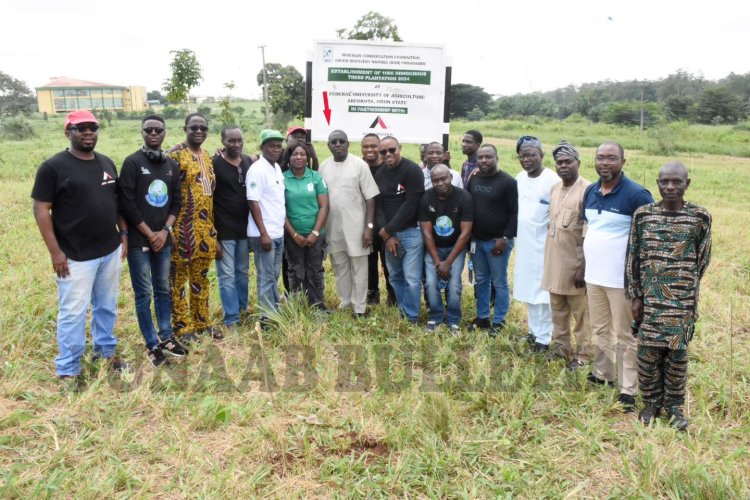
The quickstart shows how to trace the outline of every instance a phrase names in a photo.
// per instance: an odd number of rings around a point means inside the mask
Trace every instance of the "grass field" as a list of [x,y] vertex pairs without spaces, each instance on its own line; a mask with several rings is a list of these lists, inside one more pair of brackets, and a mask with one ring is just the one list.
[[[206,341],[194,348],[187,360],[156,371],[146,364],[127,271],[123,270],[117,328],[122,356],[135,365],[132,374],[113,376],[86,361],[87,387],[81,394],[62,394],[54,378],[56,290],[48,255],[32,217],[29,194],[37,165],[66,146],[61,118],[33,121],[40,137],[27,142],[0,142],[0,374],[0,498],[200,497],[508,497],[537,498],[585,497],[738,498],[750,496],[750,401],[748,351],[750,328],[750,247],[747,222],[750,205],[750,159],[733,157],[733,147],[747,147],[750,132],[730,131],[731,141],[709,128],[689,128],[695,143],[711,147],[671,157],[654,156],[636,148],[637,130],[587,130],[581,125],[547,121],[530,128],[520,122],[454,123],[451,144],[454,168],[461,164],[460,135],[468,127],[478,128],[500,149],[500,167],[514,174],[520,170],[512,148],[518,135],[537,132],[548,151],[562,137],[582,146],[582,175],[593,181],[593,148],[600,139],[622,140],[626,146],[626,172],[654,192],[658,166],[676,157],[691,167],[692,184],[686,198],[707,207],[714,215],[714,254],[701,292],[701,318],[691,347],[688,392],[689,433],[681,434],[662,424],[647,429],[616,406],[616,390],[591,387],[585,380],[586,370],[570,374],[561,362],[548,363],[524,352],[525,310],[514,302],[508,332],[495,340],[468,331],[452,339],[445,330],[430,336],[400,320],[393,310],[379,305],[365,321],[337,311],[324,321],[293,299],[281,312],[276,329],[259,337],[249,322],[219,345]],[[115,121],[101,132],[97,150],[112,157],[117,165],[141,144],[137,121]],[[473,295],[467,286],[464,295],[464,320],[474,317]],[[168,145],[181,140],[179,121],[168,122]],[[220,323],[219,292],[214,286],[211,302],[214,321]],[[326,294],[331,308],[338,304],[329,269]],[[206,144],[211,152],[220,142],[214,132]],[[248,136],[247,151],[257,151],[257,138]],[[403,155],[416,159],[416,146],[409,145]],[[328,156],[324,143],[315,145],[322,159]],[[704,151],[725,151],[727,155],[710,155]]]

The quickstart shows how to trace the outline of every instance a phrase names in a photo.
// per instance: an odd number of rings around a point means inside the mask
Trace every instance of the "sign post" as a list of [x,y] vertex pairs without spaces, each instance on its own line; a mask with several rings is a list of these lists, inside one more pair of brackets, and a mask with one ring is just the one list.
[[331,131],[339,129],[345,131],[352,141],[358,140],[372,132],[381,137],[393,135],[402,143],[444,142],[449,131],[447,107],[450,71],[447,67],[444,47],[437,45],[424,45],[367,41],[336,40],[315,42],[312,60],[307,65],[307,91],[305,111],[305,127],[312,130],[312,140],[325,141]]

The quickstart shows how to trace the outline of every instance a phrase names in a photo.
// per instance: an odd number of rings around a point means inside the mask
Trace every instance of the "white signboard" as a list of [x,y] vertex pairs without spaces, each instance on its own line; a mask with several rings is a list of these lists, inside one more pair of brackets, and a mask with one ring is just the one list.
[[312,129],[312,140],[325,141],[332,130],[343,129],[354,143],[370,132],[382,137],[392,135],[404,143],[425,143],[435,141],[441,142],[443,134],[448,132],[448,125],[444,123],[445,81],[445,52],[443,46],[366,41],[337,40],[316,42],[312,59],[311,117],[306,118],[306,128]]

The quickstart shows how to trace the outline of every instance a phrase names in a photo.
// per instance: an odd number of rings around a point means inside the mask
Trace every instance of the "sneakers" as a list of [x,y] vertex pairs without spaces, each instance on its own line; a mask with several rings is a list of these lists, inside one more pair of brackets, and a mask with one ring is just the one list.
[[[106,364],[107,369],[114,372],[125,373],[130,372],[131,368],[130,363],[125,362],[118,356],[114,355],[114,356],[107,358],[103,358]],[[93,360],[97,361],[103,359],[96,355]]]
[[649,405],[639,412],[638,418],[640,422],[647,426],[651,425],[651,424],[656,422],[660,414],[661,408],[657,406]]
[[453,335],[458,335],[460,332],[460,326],[456,324],[451,324],[449,327],[450,334]]
[[438,324],[434,321],[428,321],[426,327],[427,332],[434,332],[437,328]]
[[668,409],[667,413],[670,418],[669,425],[670,425],[679,431],[686,431],[689,423],[688,419],[684,416],[682,408],[671,408],[673,409]]
[[603,379],[601,379],[594,375],[591,371],[586,378],[589,382],[596,385],[607,385],[610,387],[614,387],[614,382],[610,382]]
[[635,397],[624,393],[621,393],[618,397],[618,402],[622,405],[624,413],[630,413],[634,411],[635,407]]
[[167,362],[167,360],[161,349],[157,346],[150,350],[147,350],[147,357],[154,367],[157,367]]
[[189,351],[175,338],[170,338],[158,344],[158,348],[163,351],[173,356],[178,357],[183,357],[187,355]]

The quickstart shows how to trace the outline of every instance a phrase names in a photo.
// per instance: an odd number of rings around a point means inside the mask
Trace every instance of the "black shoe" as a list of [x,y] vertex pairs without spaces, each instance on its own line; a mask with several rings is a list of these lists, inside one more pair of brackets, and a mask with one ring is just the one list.
[[183,357],[187,355],[189,351],[183,346],[180,343],[176,338],[170,338],[158,344],[158,346],[161,350],[166,352],[173,356],[178,357]]
[[394,306],[398,304],[397,303],[396,298],[394,294],[389,294],[386,301],[386,305],[390,306]]
[[505,322],[501,322],[496,324],[492,324],[489,330],[489,336],[492,338],[496,337],[499,334],[504,330],[506,325]]
[[607,386],[612,387],[614,386],[614,382],[610,382],[603,379],[601,379],[594,375],[593,372],[590,372],[587,377],[587,380],[591,383],[597,385],[609,385]]
[[380,302],[380,296],[379,292],[368,292],[367,299],[367,304],[370,305],[378,305]]
[[258,323],[259,327],[260,327],[261,331],[268,331],[272,329],[273,325],[273,322],[267,317],[263,316],[259,319]]
[[679,431],[683,431],[687,430],[689,422],[687,418],[685,417],[681,408],[674,408],[672,409],[668,409],[667,413],[670,418],[669,423],[670,425]]
[[131,369],[131,365],[115,355],[111,357],[105,359],[107,365],[107,369],[111,371],[122,373],[128,373]]
[[647,426],[652,425],[650,424],[655,423],[659,416],[660,416],[661,408],[657,406],[652,405],[648,405],[639,413],[638,418],[640,422]]
[[161,349],[157,346],[150,350],[147,350],[147,357],[154,367],[157,367],[167,362],[167,360]]
[[198,334],[204,336],[210,336],[213,340],[220,341],[224,340],[224,336],[222,332],[218,329],[213,327],[208,327],[199,331]]
[[635,397],[627,394],[621,393],[618,397],[618,402],[622,405],[624,413],[630,413],[634,411],[635,407]]
[[471,323],[468,328],[469,331],[486,330],[490,330],[491,326],[489,318],[475,318]]
[[569,370],[573,371],[577,370],[586,366],[586,365],[587,364],[582,361],[577,359],[573,359],[568,363],[567,368]]
[[359,320],[367,318],[367,312],[363,312],[365,313],[354,313],[355,319]]
[[538,342],[534,342],[530,347],[530,351],[534,353],[543,353],[547,351],[549,347],[548,345],[542,344]]
[[176,339],[179,338],[179,340],[182,344],[189,345],[197,342],[201,339],[197,336],[195,332],[188,332],[178,336],[172,337]]

